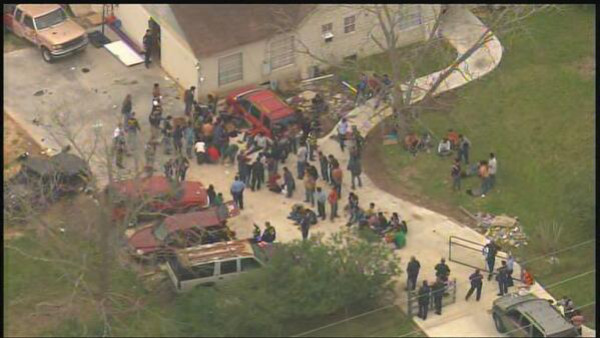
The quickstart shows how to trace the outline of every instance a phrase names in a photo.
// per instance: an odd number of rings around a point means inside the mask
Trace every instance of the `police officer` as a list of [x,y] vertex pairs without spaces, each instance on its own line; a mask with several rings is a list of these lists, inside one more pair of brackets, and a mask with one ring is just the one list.
[[410,262],[409,262],[406,270],[407,272],[408,277],[407,284],[407,290],[411,290],[411,291],[415,290],[416,286],[416,282],[420,268],[420,264],[418,260],[413,256],[412,255]]
[[502,264],[500,268],[498,268],[497,273],[496,279],[498,282],[499,287],[499,291],[498,296],[502,296],[508,292],[508,283],[507,278],[508,280],[508,274],[507,270],[506,261],[503,260],[501,263]]
[[489,271],[488,280],[491,280],[493,273],[495,263],[495,259],[498,249],[498,248],[494,242],[490,240],[483,248],[483,252],[486,256],[486,263]]
[[445,290],[445,285],[441,278],[438,277],[436,281],[432,286],[432,293],[434,301],[435,313],[439,315],[441,315],[442,309],[442,300],[443,294]]
[[436,276],[444,282],[448,281],[449,272],[450,274],[450,269],[446,263],[444,258],[442,258],[440,263],[439,263],[435,266]]
[[431,290],[426,280],[424,281],[423,282],[422,287],[419,288],[418,293],[418,304],[419,306],[418,315],[421,319],[426,320],[429,306],[429,300]]
[[469,298],[472,295],[473,291],[477,290],[476,296],[476,300],[479,301],[480,299],[481,294],[482,286],[483,275],[481,274],[479,269],[476,269],[474,273],[469,276],[469,281],[470,279],[471,286],[465,298],[467,302]]

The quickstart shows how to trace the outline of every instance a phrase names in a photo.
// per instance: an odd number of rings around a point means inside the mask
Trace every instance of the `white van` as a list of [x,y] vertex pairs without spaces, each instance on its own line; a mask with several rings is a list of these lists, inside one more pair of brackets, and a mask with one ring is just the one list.
[[239,240],[235,241],[221,242],[210,244],[197,246],[184,249],[177,251],[175,256],[168,259],[166,266],[168,274],[174,285],[177,292],[186,292],[191,290],[198,285],[211,286],[215,284],[238,276],[242,273],[255,269],[263,267],[266,261],[267,254],[264,249],[259,247],[248,240]]

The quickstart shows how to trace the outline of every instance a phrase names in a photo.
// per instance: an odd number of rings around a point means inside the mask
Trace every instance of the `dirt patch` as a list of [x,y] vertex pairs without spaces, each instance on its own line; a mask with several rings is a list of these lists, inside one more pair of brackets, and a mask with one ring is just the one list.
[[3,118],[4,126],[4,145],[3,154],[4,176],[5,179],[15,174],[18,170],[18,165],[15,165],[14,161],[19,155],[25,152],[29,152],[31,154],[39,154],[42,149],[25,130],[21,127],[8,115],[4,112]]
[[9,32],[5,32],[3,36],[4,36],[4,44],[3,42],[4,53],[8,53],[17,50],[22,49],[28,46],[28,42],[25,40],[20,38],[13,34]]
[[4,241],[7,241],[21,237],[25,234],[24,233],[20,231],[13,228],[10,228],[4,227],[3,236],[4,237]]
[[[371,179],[377,187],[395,196],[403,199],[456,220],[460,223],[474,226],[473,221],[458,209],[453,207],[433,200],[415,191],[414,187],[410,185],[410,171],[407,172],[395,170],[393,172],[387,167],[382,168],[381,165],[384,161],[382,152],[380,151],[382,142],[382,136],[381,129],[376,127],[368,134],[363,157],[363,168],[365,172]],[[405,178],[396,178],[399,175]],[[416,218],[415,215],[411,215]]]
[[585,57],[581,60],[575,63],[575,67],[581,76],[587,78],[591,78],[595,77],[595,60],[593,57],[587,56],[589,57]]

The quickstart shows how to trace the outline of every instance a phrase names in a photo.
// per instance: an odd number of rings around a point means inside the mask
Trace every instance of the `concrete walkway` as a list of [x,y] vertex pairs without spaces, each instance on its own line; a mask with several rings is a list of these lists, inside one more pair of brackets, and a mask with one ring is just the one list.
[[[444,216],[391,195],[381,190],[367,177],[363,174],[363,187],[356,191],[363,206],[373,201],[383,212],[397,212],[410,224],[406,247],[396,252],[404,269],[411,255],[415,255],[421,262],[419,281],[435,279],[433,267],[442,257],[448,257],[448,239],[451,234],[483,244],[485,239],[475,231]],[[458,287],[457,302],[444,309],[442,316],[431,315],[426,322],[416,318],[417,325],[429,336],[498,336],[489,310],[497,292],[497,284],[484,282],[482,298],[480,302],[471,301],[466,304],[464,297],[469,286],[467,278],[473,269],[448,262],[452,271],[451,276],[457,278]],[[263,189],[256,192],[246,191],[245,196],[245,209],[241,215],[231,220],[230,224],[241,239],[252,235],[252,223],[257,223],[264,229],[264,221],[269,221],[277,228],[277,240],[284,242],[302,238],[299,229],[288,220],[287,216],[293,204],[302,202],[304,195],[303,183],[296,181],[298,188],[291,200]],[[462,72],[455,72],[446,79],[436,93],[456,88],[486,74],[496,67],[502,57],[502,47],[495,37],[459,67]],[[467,10],[452,8],[441,26],[443,36],[457,49],[458,53],[464,53],[485,28],[479,20]],[[230,185],[238,167],[224,167],[220,165],[199,165],[191,164],[187,180],[198,180],[207,185],[212,184],[228,198]],[[38,139],[42,136],[48,137],[29,122],[36,108],[43,112],[44,105],[26,106],[16,102],[4,103],[15,109],[8,112]],[[153,82],[162,82],[162,76],[152,69],[148,72],[138,67],[121,75],[137,77],[136,73],[153,74],[153,79],[148,78],[134,86],[140,93],[133,98],[140,101],[140,109],[145,110]],[[383,116],[375,117],[369,122],[374,113],[370,103],[353,111],[351,122],[359,127],[364,136]],[[348,158],[347,153],[342,153],[337,142],[328,136],[319,140],[319,147],[327,154],[334,154],[345,170]],[[346,217],[333,222],[320,222],[311,229],[311,235],[318,233],[327,235],[345,228]],[[120,93],[116,93],[102,112],[111,116],[111,120],[118,121],[120,113],[109,105],[116,104],[120,106],[122,95],[122,88]],[[345,205],[350,187],[349,173],[344,171],[343,199],[340,204],[340,209]],[[399,305],[406,308],[404,274],[398,286]],[[439,72],[418,79],[419,86],[431,85]],[[147,139],[147,120],[145,112],[139,115],[142,126],[142,136]],[[285,164],[295,173],[295,156],[290,156]],[[104,90],[111,92],[115,86],[109,82],[98,85]],[[550,298],[538,284],[534,289],[543,297]],[[99,61],[94,50],[85,57]],[[102,172],[105,168],[95,167],[94,172]],[[113,128],[105,128],[104,132],[110,134]],[[414,98],[415,102],[422,98],[421,94]],[[387,116],[392,112],[388,110],[382,115]],[[162,164],[165,158],[156,161]],[[5,81],[5,94],[8,87]],[[178,112],[172,116],[182,115]]]

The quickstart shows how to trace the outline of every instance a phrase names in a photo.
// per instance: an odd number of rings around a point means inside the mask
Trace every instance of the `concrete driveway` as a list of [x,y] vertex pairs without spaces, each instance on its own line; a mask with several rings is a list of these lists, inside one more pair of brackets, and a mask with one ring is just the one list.
[[[53,138],[47,128],[35,125],[31,122],[36,118],[48,125],[51,131],[60,134],[60,128],[52,122],[50,116],[55,113],[61,114],[71,130],[78,133],[75,138],[80,147],[89,150],[93,148],[94,132],[93,125],[99,122],[103,125],[101,134],[109,140],[118,122],[122,121],[120,110],[122,101],[127,93],[132,94],[133,108],[140,122],[144,138],[149,134],[148,115],[151,109],[151,93],[154,82],[160,84],[166,114],[179,115],[183,114],[183,102],[177,99],[179,88],[156,65],[147,70],[143,64],[127,67],[103,48],[97,49],[90,44],[84,52],[61,59],[50,65],[43,61],[37,49],[31,47],[4,54],[4,108],[13,117],[40,142],[43,146],[59,150],[62,144]],[[105,169],[96,171],[101,181],[106,177]]]

